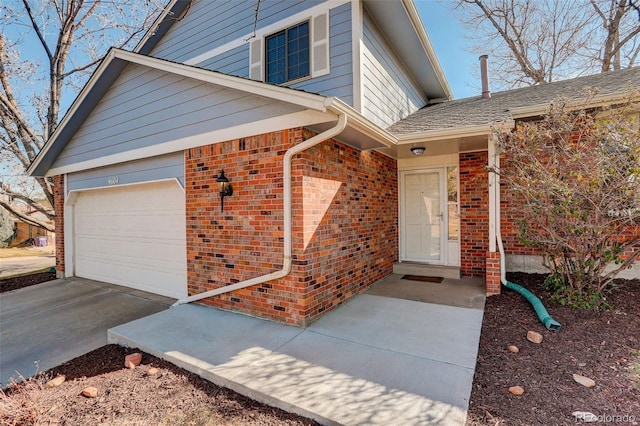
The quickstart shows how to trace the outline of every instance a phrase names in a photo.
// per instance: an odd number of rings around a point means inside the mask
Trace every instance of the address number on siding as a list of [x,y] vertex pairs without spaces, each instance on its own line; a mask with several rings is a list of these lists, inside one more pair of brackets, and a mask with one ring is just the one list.
[[117,185],[119,182],[119,178],[117,177],[109,177],[107,182],[109,186],[110,185]]

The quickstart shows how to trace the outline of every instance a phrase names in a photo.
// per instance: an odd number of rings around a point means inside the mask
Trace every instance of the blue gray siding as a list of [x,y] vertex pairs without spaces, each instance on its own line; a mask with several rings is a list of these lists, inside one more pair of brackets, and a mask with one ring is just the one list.
[[[201,0],[194,2],[184,19],[174,25],[152,51],[150,55],[178,62],[182,62],[232,41],[253,33],[257,0],[247,1],[230,0],[222,1]],[[258,28],[272,24],[324,1],[325,0],[263,0],[260,5]]]
[[[184,62],[204,53],[233,41],[244,38],[253,31],[255,12],[255,2],[232,0],[228,2],[199,1],[195,3],[183,21],[176,23],[150,55],[178,62]],[[351,18],[351,4],[347,3],[330,10],[330,58],[331,70],[330,74],[296,83],[290,87],[328,96],[336,96],[349,105],[353,105],[352,27]],[[224,53],[195,64],[200,67],[247,78],[249,77],[249,43],[247,42]],[[266,0],[261,3],[257,29],[276,23],[295,14],[325,1],[275,0]]]
[[249,51],[249,44],[244,45],[207,60],[196,65],[200,67],[246,78],[249,78],[249,69],[248,65]]
[[362,64],[362,114],[381,127],[385,128],[411,114],[426,104],[427,100],[421,93],[380,33],[375,24],[365,10],[364,18]]
[[[184,154],[182,151],[175,153],[103,167],[75,173],[69,173],[67,181],[67,191],[105,187],[114,184],[113,178],[117,179],[117,185],[122,185],[177,178],[184,187]],[[111,183],[108,179],[112,179]]]
[[291,87],[327,96],[336,96],[349,105],[353,105],[353,72],[351,4],[348,3],[331,10],[329,15],[330,19],[329,27],[330,33],[330,73],[324,76],[307,80],[291,85]]
[[301,107],[277,102],[271,99],[257,96],[250,93],[233,90],[138,65],[131,64],[126,68],[75,134],[53,164],[53,168],[74,164],[114,154],[197,136],[209,132],[293,112],[301,111]]

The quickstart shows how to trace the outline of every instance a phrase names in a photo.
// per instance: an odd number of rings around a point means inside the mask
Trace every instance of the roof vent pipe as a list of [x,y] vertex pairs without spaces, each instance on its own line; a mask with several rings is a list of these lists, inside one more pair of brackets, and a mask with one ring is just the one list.
[[488,68],[488,55],[482,55],[479,57],[480,63],[482,89],[481,98],[484,99],[491,98],[491,93],[489,89]]

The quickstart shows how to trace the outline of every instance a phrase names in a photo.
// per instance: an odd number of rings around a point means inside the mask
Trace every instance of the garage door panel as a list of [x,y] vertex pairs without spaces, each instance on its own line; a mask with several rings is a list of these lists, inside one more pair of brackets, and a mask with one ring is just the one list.
[[81,193],[76,202],[74,210],[75,273],[79,276],[103,281],[177,298],[186,296],[186,232],[184,202],[184,193],[177,183],[166,182],[109,188]]
[[[179,251],[175,245],[171,244],[160,244],[156,241],[152,241],[143,243],[135,239],[130,239],[114,240],[110,241],[106,240],[92,241],[85,239],[81,239],[82,243],[78,245],[76,258],[79,260],[78,265],[80,267],[84,266],[82,260],[89,260],[102,263],[109,265],[137,265],[140,269],[151,270],[161,270],[169,272],[173,271],[182,267],[184,263],[180,259],[184,254]],[[114,247],[109,250],[109,246]],[[162,262],[157,261],[162,258]]]

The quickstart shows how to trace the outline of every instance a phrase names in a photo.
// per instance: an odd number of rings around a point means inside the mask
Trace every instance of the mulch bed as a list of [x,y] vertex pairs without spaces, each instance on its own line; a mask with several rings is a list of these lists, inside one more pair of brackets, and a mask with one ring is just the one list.
[[[545,276],[528,274],[512,274],[510,280],[527,288],[542,300],[553,318],[562,324],[560,332],[547,331],[539,321],[529,303],[519,294],[503,288],[502,295],[487,298],[467,425],[572,425],[576,423],[573,412],[586,411],[598,416],[602,423],[629,424],[640,425],[640,280],[618,281],[621,285],[606,296],[611,310],[597,312],[571,309],[550,301],[549,294],[541,288]],[[574,373],[594,379],[596,387],[586,388],[573,380]],[[539,331],[544,338],[541,344],[534,344],[526,340],[527,330]],[[507,388],[517,385],[524,388],[524,394],[514,397]],[[510,353],[508,345],[517,345],[519,353]]]
[[21,276],[12,278],[0,279],[0,293],[15,290],[33,285],[38,284],[56,279],[56,274],[51,272],[42,272],[39,273]]
[[[174,365],[143,352],[142,364],[134,369],[124,368],[124,356],[137,351],[115,345],[107,345],[75,359],[53,369],[25,385],[13,385],[0,394],[0,425],[60,424],[65,425],[123,424],[140,425],[297,425],[318,425],[313,421],[254,401],[225,388],[220,387]],[[59,375],[65,375],[67,380],[58,387],[48,389],[44,383]],[[95,398],[82,397],[82,391],[89,386],[97,388],[99,392]],[[157,372],[151,375],[150,368],[158,368]]]

